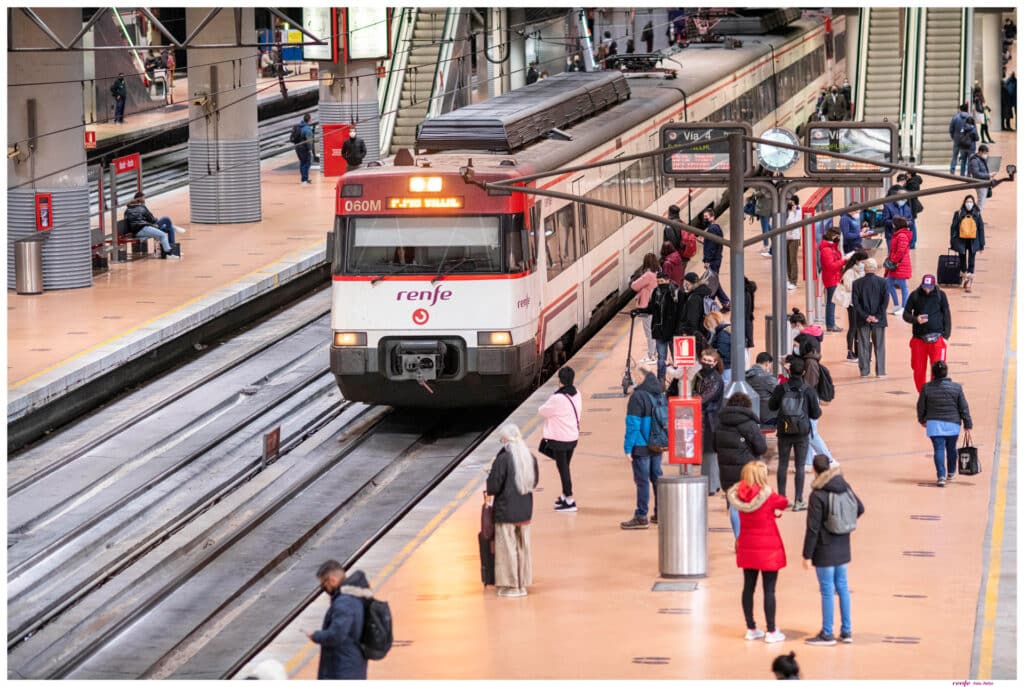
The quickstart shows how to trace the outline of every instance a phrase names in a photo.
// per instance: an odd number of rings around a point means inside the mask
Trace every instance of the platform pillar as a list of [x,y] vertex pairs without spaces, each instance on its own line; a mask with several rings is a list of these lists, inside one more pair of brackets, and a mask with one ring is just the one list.
[[326,74],[330,70],[337,74],[332,85],[329,79],[321,79],[320,94],[317,118],[320,124],[317,134],[317,149],[323,158],[322,124],[352,124],[356,134],[366,144],[366,155],[362,164],[380,159],[380,110],[377,91],[378,81],[376,69],[379,60],[356,60],[346,64],[321,63],[322,73]]
[[[36,234],[35,194],[51,194],[53,227],[42,248],[43,285],[46,290],[87,287],[92,285],[91,240],[84,128],[82,84],[84,65],[82,52],[58,52],[54,43],[18,9],[9,10],[12,48],[54,47],[52,52],[8,52],[7,165],[7,289],[15,288],[13,241]],[[62,41],[69,42],[82,27],[82,10],[78,8],[38,8],[34,10]]]
[[998,129],[993,120],[1000,115],[1000,99],[1002,79],[1002,61],[1001,56],[1002,34],[1002,15],[994,10],[974,13],[974,32],[973,61],[975,66],[971,81],[980,81],[987,104],[992,110],[986,114],[990,133]]
[[[188,49],[190,214],[192,223],[218,224],[260,222],[262,217],[256,81],[258,64],[258,49],[244,48]],[[227,9],[218,14],[197,36],[197,44],[236,44],[235,12]],[[241,9],[241,40],[246,43],[255,43],[254,8]],[[185,9],[187,31],[191,33],[208,14],[209,8],[189,8]]]

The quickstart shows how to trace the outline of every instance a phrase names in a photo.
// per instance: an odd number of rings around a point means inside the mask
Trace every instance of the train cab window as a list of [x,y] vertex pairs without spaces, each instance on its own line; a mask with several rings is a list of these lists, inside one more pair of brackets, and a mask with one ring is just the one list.
[[570,203],[545,219],[544,223],[547,264],[547,277],[549,281],[572,265],[577,258],[576,243],[576,228],[574,205]]
[[497,273],[502,271],[502,238],[499,218],[491,216],[469,217],[448,217],[354,217],[350,219],[347,250],[347,270],[353,274],[431,273],[450,272],[473,273]]
[[509,273],[520,273],[530,270],[529,254],[523,215],[518,213],[505,220],[506,225],[504,243],[507,260],[506,268]]

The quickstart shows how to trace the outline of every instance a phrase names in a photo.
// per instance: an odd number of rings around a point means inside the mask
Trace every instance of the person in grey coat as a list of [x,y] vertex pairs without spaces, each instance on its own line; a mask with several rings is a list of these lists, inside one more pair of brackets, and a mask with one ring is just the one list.
[[373,598],[365,574],[360,570],[347,577],[342,565],[334,560],[328,560],[320,566],[317,572],[321,587],[331,598],[331,604],[325,616],[321,630],[306,634],[311,641],[321,646],[321,652],[317,679],[350,679],[365,680],[367,676],[367,658],[363,655],[360,643],[364,621],[364,600]]
[[865,275],[855,280],[852,287],[851,301],[857,319],[858,333],[858,363],[861,377],[869,376],[872,351],[874,351],[876,377],[884,377],[886,373],[885,360],[885,330],[887,326],[887,309],[889,301],[888,288],[884,279],[876,275],[877,263],[875,259],[869,258],[864,261]]
[[777,419],[777,412],[769,409],[769,400],[771,395],[778,383],[778,378],[772,371],[773,358],[769,352],[759,352],[755,360],[755,364],[746,371],[745,376],[746,381],[759,396],[759,424],[763,427],[773,427]]
[[936,361],[932,367],[932,380],[923,386],[917,402],[917,414],[919,423],[924,427],[933,445],[938,487],[944,487],[946,482],[952,480],[957,471],[957,443],[962,422],[968,440],[973,425],[967,401],[962,386],[948,378],[948,365],[943,361]]

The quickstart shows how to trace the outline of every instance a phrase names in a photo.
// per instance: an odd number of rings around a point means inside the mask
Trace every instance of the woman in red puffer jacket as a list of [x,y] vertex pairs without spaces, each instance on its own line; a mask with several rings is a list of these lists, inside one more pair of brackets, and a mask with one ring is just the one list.
[[[768,643],[784,641],[785,637],[777,628],[775,622],[775,588],[779,570],[786,566],[785,550],[776,522],[776,511],[785,510],[789,504],[786,498],[773,492],[768,483],[768,472],[766,464],[761,461],[753,461],[745,464],[742,469],[739,482],[727,490],[728,503],[740,513],[740,532],[736,550],[737,566],[743,569],[744,579],[742,602],[747,628],[745,639],[754,640],[762,638]],[[753,614],[753,597],[759,571],[763,581],[767,634],[757,628]]]
[[839,245],[841,234],[839,230],[833,228],[826,231],[819,247],[820,261],[822,273],[822,281],[826,291],[826,327],[829,332],[841,332],[844,330],[837,326],[835,320],[835,305],[833,301],[833,296],[841,280],[844,261]]
[[[895,268],[886,270],[885,275],[891,300],[894,308],[890,313],[896,315],[902,314],[908,297],[907,280],[912,277],[912,266],[909,246],[912,239],[912,233],[905,219],[901,218],[893,218],[894,232],[890,246],[888,260],[896,264]],[[902,295],[902,302],[897,298],[896,290],[899,285]]]

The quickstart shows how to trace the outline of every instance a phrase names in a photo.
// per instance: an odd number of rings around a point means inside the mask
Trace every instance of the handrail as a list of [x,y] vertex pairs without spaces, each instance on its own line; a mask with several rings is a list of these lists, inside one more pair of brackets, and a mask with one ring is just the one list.
[[919,65],[916,74],[916,81],[912,108],[913,123],[910,159],[920,161],[923,153],[923,114],[925,70],[924,62],[926,58],[926,8],[914,8],[918,36],[916,53],[914,57],[915,63]]
[[969,61],[968,51],[973,42],[973,11],[969,6],[960,10],[961,29],[960,34],[960,64],[959,103],[971,102],[972,83],[971,76],[966,72]]
[[418,11],[414,8],[401,8],[398,14],[398,19],[393,30],[392,41],[392,56],[387,78],[378,85],[378,101],[380,108],[380,156],[387,157],[390,150],[406,72],[410,51],[405,46],[410,45]]
[[854,77],[855,90],[855,121],[862,121],[864,117],[864,110],[866,90],[867,63],[871,8],[867,7],[860,10],[860,20],[858,28],[858,38],[856,72]]
[[456,39],[455,35],[461,13],[461,8],[449,8],[446,13],[445,21],[441,39],[437,63],[435,68],[426,118],[434,118],[443,113],[443,106],[446,93],[446,82],[453,68],[452,56]]
[[916,84],[919,72],[919,66],[915,54],[920,38],[916,31],[916,26],[912,9],[904,12],[903,58],[901,66],[900,83],[899,127],[900,135],[900,159],[908,159],[910,154],[911,138],[916,122],[916,111],[913,107],[912,91],[916,91]]

